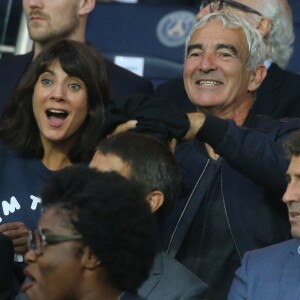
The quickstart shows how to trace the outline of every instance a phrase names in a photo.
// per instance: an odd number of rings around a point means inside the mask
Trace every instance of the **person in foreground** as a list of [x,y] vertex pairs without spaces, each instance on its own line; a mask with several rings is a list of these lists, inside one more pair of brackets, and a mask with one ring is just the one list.
[[277,243],[290,238],[290,229],[286,207],[281,200],[286,187],[285,174],[289,161],[284,157],[283,144],[291,132],[300,128],[300,119],[276,121],[269,117],[257,115],[252,111],[256,91],[266,75],[266,69],[263,63],[266,57],[266,49],[261,36],[242,16],[228,12],[217,12],[205,16],[197,23],[191,32],[186,44],[186,52],[184,68],[184,77],[185,87],[190,100],[197,108],[197,112],[188,114],[190,122],[190,128],[185,137],[187,141],[178,143],[175,149],[175,156],[182,170],[183,184],[183,196],[161,228],[164,232],[164,249],[195,273],[200,278],[211,286],[211,299],[223,299],[227,297],[236,270],[240,265],[241,257],[247,251]]
[[0,195],[3,202],[0,208],[0,232],[8,236],[13,241],[16,263],[22,263],[24,254],[27,249],[28,229],[36,227],[41,211],[40,191],[42,186],[54,172],[72,164],[84,163],[88,164],[94,152],[95,146],[99,140],[100,134],[95,133],[95,128],[101,128],[103,122],[105,106],[109,98],[109,88],[105,65],[97,50],[87,44],[68,40],[59,40],[45,48],[29,67],[7,107],[5,117],[0,123],[0,163],[1,167],[0,182]]
[[287,179],[288,185],[285,193],[283,196],[283,201],[287,206],[289,213],[289,217],[293,239],[261,249],[248,252],[244,255],[241,266],[237,271],[231,287],[228,299],[233,300],[245,299],[252,300],[262,299],[266,300],[299,299],[300,295],[300,288],[299,284],[300,278],[300,222],[299,218],[300,212],[300,131],[296,131],[288,140],[286,144],[286,150],[288,155],[291,159],[287,172]]
[[[180,175],[178,167],[174,158],[170,150],[164,143],[153,137],[139,133],[129,132],[124,132],[113,136],[104,140],[97,146],[97,150],[89,166],[102,171],[116,171],[133,182],[137,182],[143,186],[146,194],[146,201],[150,204],[152,212],[155,214],[158,222],[163,220],[173,206],[179,196],[180,190]],[[208,299],[208,286],[177,261],[166,254],[165,252],[159,251],[154,261],[149,277],[138,290],[139,294],[149,300],[192,300]]]
[[131,182],[114,172],[102,173],[87,167],[72,166],[57,172],[49,181],[42,190],[42,196],[43,214],[39,221],[37,229],[30,231],[29,244],[29,251],[24,255],[27,266],[24,271],[26,278],[22,288],[30,300],[62,300],[66,299],[79,300],[136,300],[143,299],[136,295],[136,291],[141,284],[148,276],[156,251],[156,232],[155,223],[148,204],[144,200],[144,193],[140,186]]

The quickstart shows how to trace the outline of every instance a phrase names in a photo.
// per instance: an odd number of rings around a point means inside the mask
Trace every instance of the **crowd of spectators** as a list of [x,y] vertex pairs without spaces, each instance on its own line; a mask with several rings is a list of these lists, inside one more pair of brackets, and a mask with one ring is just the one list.
[[[22,0],[29,34],[34,43],[29,54],[0,58],[0,138],[1,166],[0,187],[1,202],[0,211],[0,300],[42,299],[49,300],[78,299],[124,300],[261,299],[296,299],[300,297],[298,286],[300,265],[299,214],[300,75],[284,69],[293,53],[294,35],[292,13],[287,0],[235,0],[170,1],[174,4],[199,6],[196,24],[190,32],[185,45],[183,76],[163,83],[155,89],[151,81],[118,66],[102,56],[85,38],[88,15],[94,10],[97,0],[73,1]],[[136,2],[156,4],[155,1],[140,0]]]

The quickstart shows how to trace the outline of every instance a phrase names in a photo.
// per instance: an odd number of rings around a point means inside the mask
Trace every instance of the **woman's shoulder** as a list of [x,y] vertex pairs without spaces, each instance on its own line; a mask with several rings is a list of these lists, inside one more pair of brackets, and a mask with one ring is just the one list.
[[4,157],[15,156],[17,154],[15,150],[11,149],[5,142],[3,139],[0,139],[0,158]]

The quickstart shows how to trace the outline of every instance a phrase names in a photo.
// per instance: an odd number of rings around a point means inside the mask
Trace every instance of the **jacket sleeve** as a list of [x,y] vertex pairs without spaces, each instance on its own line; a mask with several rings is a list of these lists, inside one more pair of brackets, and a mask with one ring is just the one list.
[[296,119],[288,119],[280,121],[270,121],[262,126],[258,129],[237,126],[232,120],[224,120],[207,114],[206,120],[202,128],[199,132],[197,136],[201,141],[209,144],[214,150],[218,154],[223,158],[234,168],[238,171],[273,193],[282,196],[286,188],[285,174],[289,162],[285,155],[283,148],[284,142],[292,132],[300,128],[300,120]]

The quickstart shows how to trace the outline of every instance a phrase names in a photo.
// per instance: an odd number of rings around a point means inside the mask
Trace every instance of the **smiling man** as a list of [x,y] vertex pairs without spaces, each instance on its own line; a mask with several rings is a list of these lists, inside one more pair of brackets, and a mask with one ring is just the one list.
[[[211,299],[225,299],[232,281],[235,270],[239,267],[241,258],[246,251],[275,243],[290,238],[290,231],[286,208],[280,200],[286,187],[285,172],[289,162],[284,158],[282,144],[291,131],[298,129],[300,125],[300,120],[275,121],[270,118],[256,115],[251,111],[256,91],[267,73],[263,62],[266,57],[266,49],[260,34],[243,17],[231,13],[219,12],[203,17],[193,29],[186,43],[186,55],[184,67],[184,85],[190,100],[197,108],[198,112],[189,114],[190,128],[185,137],[188,141],[179,143],[175,150],[175,155],[182,169],[185,195],[170,216],[163,229],[165,233],[164,244],[169,254],[175,257],[212,287]],[[170,220],[177,220],[174,224]]]
[[[269,115],[275,118],[290,117],[300,117],[300,90],[298,87],[300,84],[300,75],[296,73],[285,70],[292,55],[294,38],[293,21],[291,9],[287,0],[202,0],[196,18],[199,20],[204,16],[212,12],[223,11],[230,11],[234,13],[239,14],[246,18],[254,28],[258,29],[267,47],[267,57],[264,63],[268,70],[267,75],[257,91],[255,104],[253,108],[257,114]],[[179,105],[184,111],[188,112],[195,111],[195,107],[188,100],[183,83],[183,78],[177,78],[166,82],[157,87],[157,95],[171,100]]]
[[291,160],[287,173],[288,186],[282,200],[287,204],[293,239],[263,249],[247,252],[242,261],[242,266],[238,270],[232,285],[228,299],[233,300],[246,299],[250,300],[263,299],[299,299],[299,281],[300,259],[300,165],[300,131],[298,131],[286,142],[286,148]]

